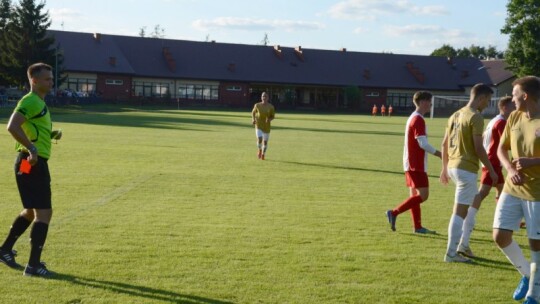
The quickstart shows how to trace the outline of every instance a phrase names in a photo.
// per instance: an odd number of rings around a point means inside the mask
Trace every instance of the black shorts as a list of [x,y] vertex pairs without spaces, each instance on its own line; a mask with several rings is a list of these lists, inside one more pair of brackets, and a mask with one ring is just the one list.
[[48,166],[47,159],[40,157],[35,165],[33,165],[29,173],[24,173],[20,172],[20,166],[22,159],[26,159],[29,155],[26,153],[19,153],[16,159],[14,169],[15,171],[16,181],[24,209],[52,209],[51,198],[51,189],[50,184],[51,180]]

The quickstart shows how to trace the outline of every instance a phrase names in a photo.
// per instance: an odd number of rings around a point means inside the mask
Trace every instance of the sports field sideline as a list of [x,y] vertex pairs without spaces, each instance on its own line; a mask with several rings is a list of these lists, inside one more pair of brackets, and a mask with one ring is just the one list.
[[[424,225],[440,233],[434,236],[413,234],[409,214],[399,216],[396,233],[390,230],[384,213],[407,196],[402,169],[403,134],[406,117],[376,117],[358,115],[276,112],[266,161],[257,160],[254,134],[249,111],[134,109],[106,106],[52,110],[53,127],[62,128],[64,136],[54,147],[50,164],[52,178],[54,214],[43,257],[49,268],[59,275],[48,280],[23,277],[21,273],[0,264],[0,303],[512,303],[511,295],[520,277],[491,240],[494,199],[493,193],[484,201],[470,245],[478,257],[475,265],[444,264],[447,230],[453,202],[453,185],[445,187],[438,182],[440,160],[429,156],[430,198],[422,207]],[[0,175],[0,238],[4,238],[13,217],[21,208],[13,174],[14,141],[5,129],[10,110],[3,107],[0,112]],[[446,119],[426,120],[430,144],[440,147]],[[19,263],[27,262],[28,233],[16,244]],[[521,230],[516,239],[520,245],[526,246],[525,232]]]

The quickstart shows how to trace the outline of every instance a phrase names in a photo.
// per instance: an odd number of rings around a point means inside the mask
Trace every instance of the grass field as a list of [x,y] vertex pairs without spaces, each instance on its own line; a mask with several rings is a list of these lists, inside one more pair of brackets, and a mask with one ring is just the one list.
[[[477,218],[477,228],[472,237],[471,247],[479,257],[475,265],[447,264],[442,261],[446,247],[448,222],[451,214],[454,187],[439,185],[440,161],[434,157],[429,158],[430,198],[423,206],[423,225],[440,233],[433,236],[414,235],[409,214],[398,217],[396,232],[391,232],[383,213],[403,200],[408,194],[402,171],[403,131],[406,117],[385,118],[356,115],[278,113],[274,123],[266,161],[257,160],[254,132],[248,111],[150,110],[90,107],[83,109],[52,109],[55,126],[63,129],[64,137],[54,147],[50,165],[52,177],[54,215],[43,257],[50,269],[59,274],[53,279],[28,278],[0,264],[0,303],[421,303],[512,303],[511,295],[520,277],[491,240],[494,193],[487,198]],[[6,131],[0,131],[0,241],[4,238],[11,223],[21,208],[12,171],[14,142]],[[445,119],[427,120],[430,144],[440,147]],[[19,252],[18,261],[23,264],[29,259],[28,231],[15,247]],[[5,126],[10,110],[1,109],[0,124]],[[522,230],[516,237],[521,246],[527,243]]]

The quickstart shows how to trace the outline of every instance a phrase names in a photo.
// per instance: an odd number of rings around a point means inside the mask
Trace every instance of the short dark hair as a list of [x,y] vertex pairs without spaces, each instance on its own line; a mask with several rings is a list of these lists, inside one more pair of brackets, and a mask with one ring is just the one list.
[[493,93],[493,91],[490,86],[487,85],[482,83],[478,83],[472,87],[471,92],[470,94],[473,99],[477,97],[477,96],[486,95],[492,95]]
[[40,74],[42,70],[52,71],[52,67],[50,65],[43,63],[36,63],[31,65],[30,65],[27,70],[27,75],[29,79],[32,78],[33,78]]
[[511,103],[512,101],[512,97],[510,96],[503,96],[505,97],[501,97],[498,101],[498,108],[501,109],[505,106]]
[[421,100],[431,100],[433,95],[432,94],[431,92],[425,91],[418,91],[414,94],[413,98],[413,102],[416,106],[420,105],[417,103]]
[[523,91],[529,95],[531,95],[536,98],[540,97],[540,81],[537,77],[533,76],[524,76],[513,81],[512,84],[514,86],[519,85]]

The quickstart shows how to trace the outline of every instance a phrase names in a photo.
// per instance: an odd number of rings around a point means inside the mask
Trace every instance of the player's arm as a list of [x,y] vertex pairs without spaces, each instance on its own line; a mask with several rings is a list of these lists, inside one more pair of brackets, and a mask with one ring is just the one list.
[[494,186],[498,183],[498,176],[491,163],[488,158],[487,154],[483,145],[483,138],[481,134],[474,134],[473,137],[473,141],[475,152],[480,161],[481,161],[488,170],[491,178]]
[[501,140],[498,147],[497,151],[497,155],[499,159],[502,166],[506,169],[508,177],[515,185],[519,185],[523,184],[523,178],[512,162],[510,160],[508,152],[510,148],[509,144]]
[[445,185],[449,183],[449,178],[447,168],[449,159],[448,152],[448,129],[445,133],[441,147],[442,171],[441,169],[440,180],[440,182]]
[[540,164],[540,158],[536,157],[520,157],[522,158],[514,159],[512,162],[515,167],[518,171],[524,169],[535,166],[539,166]]
[[256,105],[255,105],[252,111],[252,124],[255,125],[256,123],[256,116],[257,110]]
[[29,155],[28,160],[32,166],[38,161],[37,149],[27,136],[22,128],[22,124],[26,122],[26,118],[21,113],[17,112],[13,112],[9,120],[7,127],[8,132],[12,135],[13,138],[24,146],[29,151]]
[[418,136],[416,139],[420,147],[421,148],[427,152],[440,158],[441,158],[441,152],[436,150],[433,146],[430,145],[428,141],[426,136]]

